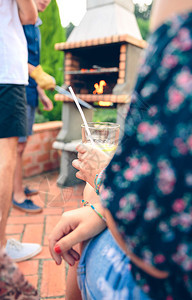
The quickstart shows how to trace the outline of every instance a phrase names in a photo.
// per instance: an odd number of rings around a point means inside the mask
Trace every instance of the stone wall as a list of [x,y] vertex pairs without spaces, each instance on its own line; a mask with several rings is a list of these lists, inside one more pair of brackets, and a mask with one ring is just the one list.
[[53,121],[39,124],[34,124],[33,128],[34,134],[29,137],[27,145],[23,157],[23,177],[29,177],[35,175],[40,174],[44,172],[51,171],[59,168],[60,162],[60,158],[57,150],[53,149],[52,146],[53,143],[56,139],[56,137],[62,126],[62,121]]

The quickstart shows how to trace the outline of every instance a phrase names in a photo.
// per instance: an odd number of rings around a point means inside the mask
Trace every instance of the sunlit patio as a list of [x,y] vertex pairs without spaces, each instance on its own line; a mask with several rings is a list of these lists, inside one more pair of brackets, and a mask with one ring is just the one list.
[[24,183],[35,189],[39,189],[39,195],[31,197],[35,203],[44,207],[43,212],[34,215],[22,212],[14,208],[11,209],[6,230],[7,238],[13,238],[22,242],[37,243],[42,244],[42,252],[38,255],[31,259],[17,264],[20,269],[32,285],[33,284],[38,289],[41,299],[65,299],[65,293],[66,287],[65,283],[66,279],[66,267],[64,261],[61,266],[57,266],[51,258],[48,247],[48,236],[52,229],[58,221],[63,212],[69,210],[79,207],[82,196],[82,192],[84,187],[84,183],[70,188],[61,189],[57,187],[56,182],[59,173],[55,171],[24,179]]

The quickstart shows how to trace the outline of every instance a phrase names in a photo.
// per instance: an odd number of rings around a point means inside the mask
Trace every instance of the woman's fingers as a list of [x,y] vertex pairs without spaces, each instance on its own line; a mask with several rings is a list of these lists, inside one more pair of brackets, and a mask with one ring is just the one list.
[[78,159],[76,159],[72,161],[72,166],[77,169],[80,170],[81,161]]
[[81,172],[80,171],[76,173],[76,177],[79,179],[84,180],[82,181],[87,181],[87,177]]
[[71,266],[73,266],[77,260],[78,261],[80,258],[79,252],[78,254],[74,249],[71,248],[70,250],[62,253],[62,256],[65,261]]
[[80,255],[77,251],[72,248],[72,249],[69,250],[70,255],[76,260],[74,261],[78,261],[80,259]]
[[83,144],[84,143],[77,145],[76,148],[77,151],[83,154],[84,153],[88,151],[88,150],[92,148],[92,146],[91,145]]

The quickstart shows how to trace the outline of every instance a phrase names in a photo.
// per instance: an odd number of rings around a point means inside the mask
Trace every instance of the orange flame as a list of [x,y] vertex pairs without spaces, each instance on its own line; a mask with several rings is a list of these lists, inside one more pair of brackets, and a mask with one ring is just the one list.
[[102,80],[98,83],[100,84],[96,83],[94,84],[95,90],[94,89],[93,94],[103,94],[104,86],[106,86],[107,85],[105,81],[103,80]]
[[[94,84],[95,90],[94,89],[93,94],[103,94],[104,86],[108,85],[107,84],[104,80],[102,80],[98,83],[100,84],[96,83]],[[110,102],[104,101],[100,101],[98,102],[99,106],[106,106],[104,107],[108,106],[110,106],[113,104]]]
[[112,106],[112,103],[107,101],[100,101],[98,102],[99,106],[104,106],[104,107],[108,106]]

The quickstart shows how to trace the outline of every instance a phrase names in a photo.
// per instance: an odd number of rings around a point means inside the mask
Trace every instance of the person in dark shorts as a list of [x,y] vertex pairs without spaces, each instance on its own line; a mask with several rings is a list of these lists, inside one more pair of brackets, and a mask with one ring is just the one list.
[[0,84],[0,100],[1,98],[0,104],[2,108],[0,111],[0,138],[7,138],[21,135],[19,134],[24,134],[26,131],[26,104],[25,87],[24,85],[4,84]]
[[[40,40],[41,40],[39,27],[42,23],[41,18],[40,20],[39,16],[35,24],[25,25],[23,27],[25,35],[27,41],[28,53],[28,64],[29,80],[29,84],[26,88],[27,108],[27,134],[21,134],[18,141],[17,152],[17,160],[15,174],[14,173],[13,193],[12,202],[14,207],[20,210],[31,213],[38,213],[42,211],[42,207],[34,203],[30,198],[32,196],[38,194],[38,190],[32,189],[29,186],[23,187],[22,180],[23,182],[22,173],[22,156],[27,144],[27,137],[33,134],[32,130],[35,118],[35,112],[38,105],[38,99],[40,99],[44,107],[44,110],[50,111],[53,107],[52,101],[48,98],[44,91],[30,75],[37,67],[37,69],[41,68],[40,64]],[[49,4],[51,0],[34,0],[37,7],[38,12],[42,12],[46,9]],[[47,79],[53,81],[53,79],[46,73]]]
[[15,168],[16,158],[16,149],[19,135],[26,135],[26,100],[25,87],[28,83],[27,50],[27,45],[22,26],[22,24],[33,24],[36,22],[37,12],[35,4],[33,0],[18,0],[12,1],[8,0],[6,1],[1,1],[0,10],[0,38],[1,42],[0,53],[0,131],[0,247],[4,247],[8,255],[12,258],[10,250],[18,252],[18,256],[23,256],[24,258],[33,256],[41,251],[41,246],[37,244],[27,244],[17,243],[17,247],[12,240],[6,241],[5,235],[5,231],[11,199],[13,184],[13,176]]

